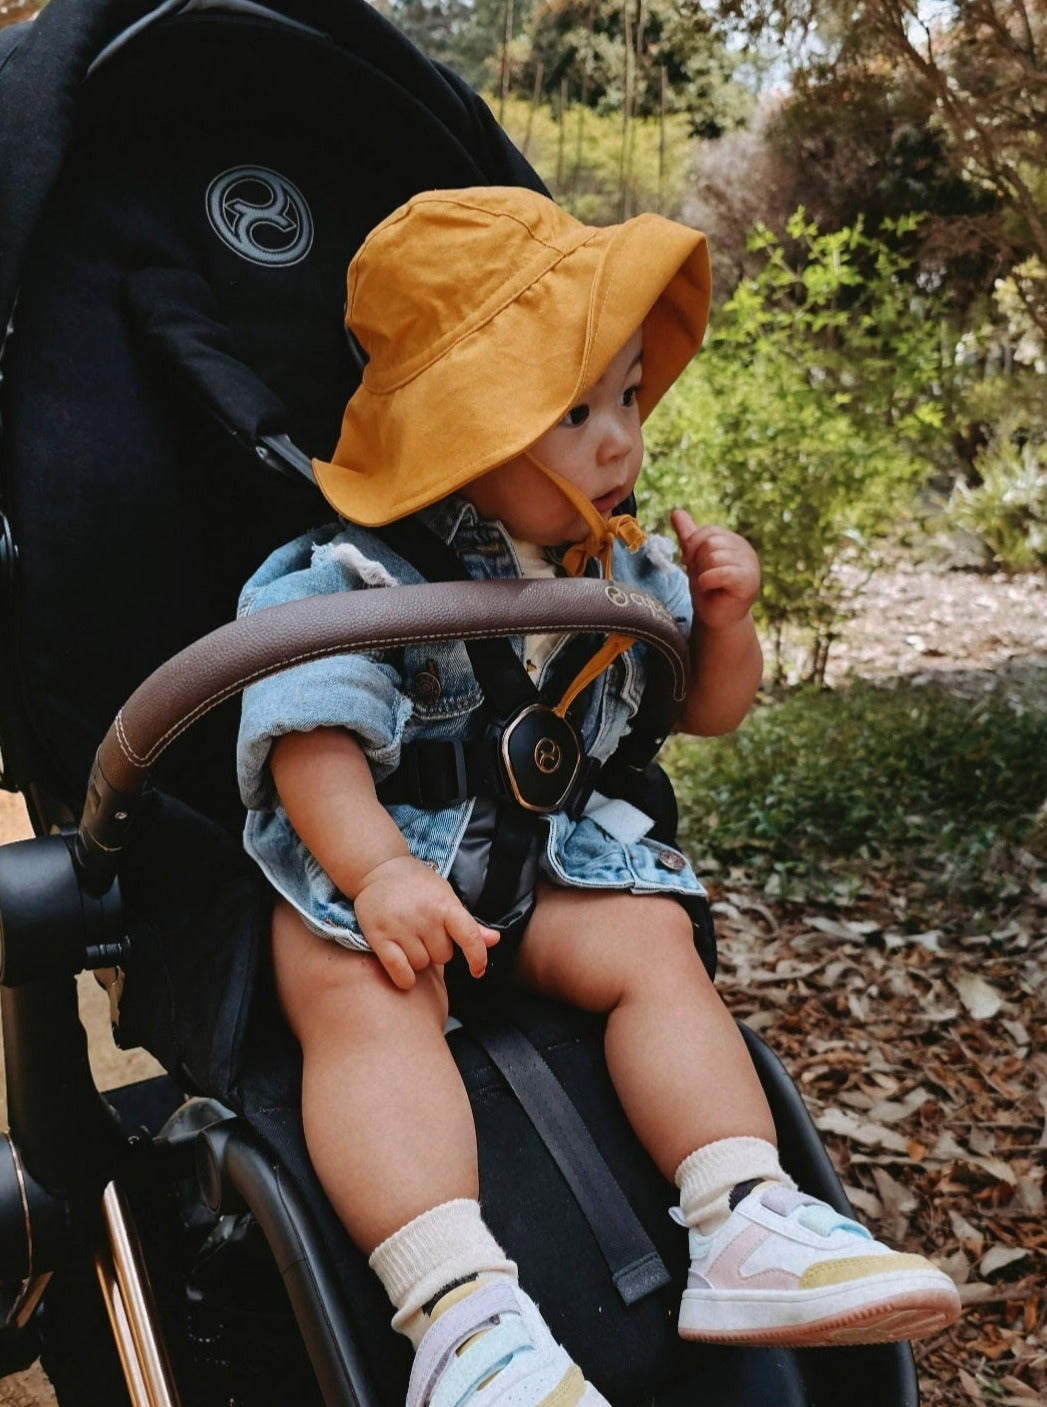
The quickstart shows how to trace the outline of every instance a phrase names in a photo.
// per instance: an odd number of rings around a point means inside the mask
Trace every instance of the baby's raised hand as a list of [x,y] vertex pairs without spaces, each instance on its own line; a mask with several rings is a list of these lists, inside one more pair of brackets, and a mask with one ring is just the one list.
[[688,574],[695,617],[707,628],[715,630],[726,628],[745,618],[757,596],[760,583],[759,559],[747,540],[724,527],[713,525],[698,526],[686,510],[678,509],[672,513],[672,521],[680,546],[683,567]]
[[465,954],[472,976],[481,977],[486,969],[488,949],[498,941],[498,931],[482,926],[465,908],[446,879],[411,855],[395,856],[377,865],[365,878],[353,901],[361,931],[393,983],[403,991],[412,988],[418,972],[433,964],[444,964],[452,957],[455,945]]

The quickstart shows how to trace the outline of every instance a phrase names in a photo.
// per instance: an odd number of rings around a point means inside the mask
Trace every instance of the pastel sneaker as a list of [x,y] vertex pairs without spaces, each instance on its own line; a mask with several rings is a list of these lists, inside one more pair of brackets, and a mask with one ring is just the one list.
[[604,1398],[586,1381],[579,1367],[553,1338],[534,1302],[511,1280],[500,1277],[477,1286],[460,1287],[446,1294],[433,1309],[432,1321],[416,1352],[408,1390],[407,1407],[533,1407],[610,1407]]
[[762,1182],[740,1199],[725,1223],[708,1238],[690,1230],[691,1267],[680,1310],[679,1333],[687,1340],[793,1346],[859,1344],[917,1338],[938,1331],[958,1318],[960,1298],[951,1279],[922,1256],[898,1253],[874,1239],[866,1229],[820,1201],[778,1183]]

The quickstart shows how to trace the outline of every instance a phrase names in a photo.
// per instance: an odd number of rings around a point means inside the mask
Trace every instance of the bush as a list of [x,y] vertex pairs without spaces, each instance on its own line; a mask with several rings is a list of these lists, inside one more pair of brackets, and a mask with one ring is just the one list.
[[764,577],[759,609],[776,646],[788,626],[810,634],[813,679],[824,670],[828,642],[843,608],[840,565],[849,560],[867,564],[875,539],[895,526],[925,478],[943,434],[940,395],[940,317],[905,283],[906,261],[858,228],[821,234],[800,211],[789,224],[789,251],[768,230],[756,230],[751,247],[765,259],[759,274],[741,284],[714,318],[706,347],[651,420],[648,436],[649,466],[644,485],[651,509],[663,511],[677,502],[717,500],[720,520],[749,538],[760,553]]
[[956,481],[946,510],[949,521],[980,538],[1000,566],[1013,571],[1047,566],[1047,438],[1023,438],[1003,427],[977,457],[975,463],[981,482]]
[[758,707],[737,733],[711,740],[673,739],[666,754],[681,806],[681,841],[701,865],[739,865],[765,879],[776,872],[786,884],[795,877],[816,888],[820,876],[827,890],[845,877],[864,878],[873,868],[889,875],[925,865],[933,869],[943,887],[958,892],[984,888],[986,856],[998,845],[1031,842],[1047,791],[1047,704],[1025,708],[994,692],[973,703],[937,685],[889,687],[860,682],[840,692],[802,688]]

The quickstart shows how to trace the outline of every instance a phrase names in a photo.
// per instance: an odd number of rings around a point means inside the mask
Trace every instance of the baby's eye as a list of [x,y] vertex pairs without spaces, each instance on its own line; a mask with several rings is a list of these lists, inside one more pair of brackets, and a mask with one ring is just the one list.
[[577,427],[585,423],[589,416],[589,405],[582,403],[571,408],[566,414],[561,423],[566,426]]
[[628,408],[636,404],[636,398],[641,387],[637,384],[629,387],[623,392],[622,399],[622,405]]

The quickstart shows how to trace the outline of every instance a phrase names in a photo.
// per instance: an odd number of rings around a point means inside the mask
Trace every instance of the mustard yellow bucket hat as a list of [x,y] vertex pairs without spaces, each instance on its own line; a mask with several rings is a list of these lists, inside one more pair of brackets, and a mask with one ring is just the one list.
[[517,187],[483,187],[420,193],[372,230],[349,266],[346,322],[368,357],[361,384],[348,402],[333,460],[312,462],[323,494],[342,517],[366,525],[379,526],[433,503],[522,452],[558,422],[602,373],[641,323],[644,355],[639,405],[644,419],[699,348],[708,320],[711,278],[705,235],[652,213],[609,227],[587,226],[540,194]]

